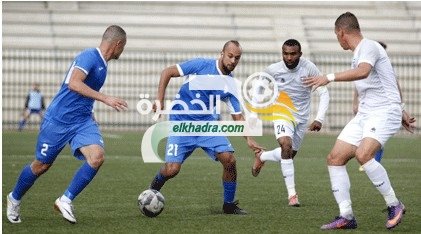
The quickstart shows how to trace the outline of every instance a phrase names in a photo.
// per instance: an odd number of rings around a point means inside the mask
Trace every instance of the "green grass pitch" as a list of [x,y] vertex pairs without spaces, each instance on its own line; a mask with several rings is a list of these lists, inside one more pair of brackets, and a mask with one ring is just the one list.
[[[6,217],[6,195],[12,188],[23,166],[32,161],[37,132],[23,132],[3,131],[2,170],[2,233],[320,233],[320,226],[338,215],[338,208],[330,189],[330,184],[325,159],[335,140],[335,136],[308,134],[295,160],[296,186],[302,206],[298,208],[287,206],[287,192],[277,163],[268,161],[257,179],[252,176],[250,170],[254,158],[241,136],[231,138],[236,151],[238,178],[238,187],[236,197],[240,202],[240,206],[250,213],[246,216],[223,215],[221,209],[222,204],[221,165],[208,159],[199,148],[185,163],[179,175],[168,182],[161,191],[167,200],[163,213],[155,219],[142,216],[137,206],[137,196],[147,187],[161,164],[143,164],[140,151],[141,133],[125,133],[121,132],[103,133],[106,146],[106,160],[96,177],[74,202],[77,224],[73,225],[66,222],[53,209],[54,200],[63,193],[81,162],[72,157],[68,148],[63,151],[49,171],[39,179],[23,199],[21,210],[22,224],[10,224]],[[398,233],[421,233],[421,137],[393,137],[386,145],[384,158],[382,162],[387,170],[395,191],[408,209],[403,221],[393,232]],[[370,182],[365,173],[358,171],[358,163],[352,159],[348,164],[348,171],[351,181],[351,193],[354,211],[359,227],[352,232],[361,233],[389,233],[384,226],[386,219],[384,200]],[[274,137],[269,135],[255,138],[258,142],[269,149],[276,147]],[[162,156],[164,145],[163,141],[160,145]]]

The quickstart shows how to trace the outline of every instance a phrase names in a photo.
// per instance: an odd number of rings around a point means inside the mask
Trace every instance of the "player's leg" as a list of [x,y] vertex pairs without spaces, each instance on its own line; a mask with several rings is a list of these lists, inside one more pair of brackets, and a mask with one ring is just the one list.
[[325,230],[334,229],[353,229],[357,227],[357,224],[353,214],[352,205],[350,194],[350,182],[348,174],[346,168],[346,163],[355,155],[356,146],[341,140],[339,136],[333,148],[329,154],[327,158],[328,169],[331,183],[331,188],[336,201],[339,207],[340,215],[335,218],[334,220],[329,223],[322,226],[321,229]]
[[164,166],[160,168],[156,175],[152,181],[149,187],[158,191],[162,188],[166,181],[176,176],[179,172],[181,168],[182,163],[189,157],[196,147],[196,137],[180,136],[170,136],[168,138],[165,153],[165,160],[166,162]]
[[39,161],[35,159],[30,165],[26,165],[23,169],[20,174],[13,190],[7,196],[7,217],[11,223],[21,223],[20,214],[20,206],[22,198],[25,194],[33,185],[38,178],[40,176],[48,170],[51,164],[46,164]]
[[157,174],[154,178],[150,185],[150,188],[153,189],[160,191],[166,181],[176,176],[179,172],[181,168],[182,163],[170,162],[166,162],[164,166],[160,168],[160,169]]
[[[299,149],[303,140],[306,129],[307,129],[306,124],[298,123],[295,127],[292,125],[285,127],[290,130],[285,130],[285,136],[278,138],[278,142],[282,149],[281,159],[280,162],[281,170],[285,183],[288,193],[289,206],[299,207],[300,205],[295,187],[295,169],[293,160]],[[289,136],[292,135],[292,137]]]
[[26,123],[30,116],[30,111],[29,109],[25,109],[22,115],[22,119],[19,122],[18,130],[21,131],[22,131]]
[[223,190],[223,195],[224,203],[222,209],[225,214],[232,214],[243,215],[248,213],[246,211],[237,206],[239,202],[235,201],[234,202],[237,185],[237,181],[236,160],[234,156],[234,150],[231,144],[227,138],[222,136],[202,136],[197,138],[197,142],[198,146],[202,148],[213,161],[218,161],[222,164],[223,168],[222,182]]
[[61,212],[64,218],[71,223],[76,223],[76,219],[73,211],[73,207],[72,202],[87,186],[93,179],[97,173],[104,161],[104,151],[103,146],[97,145],[89,145],[79,148],[79,150],[86,160],[82,165],[76,172],[73,178],[68,187],[62,196],[56,199],[54,207],[60,212]]
[[[283,148],[279,147],[275,149],[270,151],[265,151],[261,150],[260,155],[257,155],[256,159],[252,168],[252,176],[257,177],[261,170],[261,169],[266,161],[272,161],[279,162],[281,159],[282,149]],[[279,121],[274,122],[274,130],[275,138],[278,139],[281,137],[283,137],[287,136],[292,138],[293,135],[295,130],[294,124],[292,122],[283,120],[279,120]]]
[[73,210],[72,202],[79,194],[94,178],[105,159],[104,144],[97,124],[92,120],[91,120],[84,123],[73,125],[69,130],[72,136],[70,143],[71,149],[74,156],[81,160],[85,160],[81,167],[75,173],[69,185],[63,194],[63,195],[56,199],[54,206],[63,216],[63,218],[71,223],[76,223],[76,219]]
[[330,179],[332,192],[339,207],[340,215],[331,222],[322,226],[321,229],[325,230],[334,229],[353,229],[357,227],[352,208],[352,204],[350,194],[350,182],[346,167],[347,162],[355,155],[355,152],[362,138],[363,130],[360,124],[362,120],[363,116],[357,114],[344,128],[338,137],[331,151],[327,157],[328,170]]
[[[21,200],[24,195],[33,185],[38,178],[40,176],[48,170],[66,143],[65,130],[47,121],[45,121],[41,126],[37,141],[35,153],[36,154],[36,158],[31,164],[24,167],[19,176],[12,192],[8,194],[7,216],[10,222],[15,223],[20,223],[20,206]],[[63,139],[58,143],[57,139]]]
[[[383,156],[384,152],[383,147],[379,149],[375,154],[374,158],[377,162],[381,163],[380,162]],[[362,165],[360,165],[359,170],[360,171],[364,171],[364,169]]]
[[239,207],[238,206],[238,202],[234,201],[235,200],[235,196],[237,185],[237,177],[236,164],[236,160],[232,152],[223,152],[217,154],[217,158],[221,163],[223,167],[223,173],[222,178],[223,182],[224,198],[223,212],[227,214],[231,214],[244,215],[248,213]]
[[386,142],[393,135],[399,130],[401,123],[401,113],[399,108],[395,111],[388,110],[387,112],[371,117],[366,121],[364,128],[363,140],[356,152],[356,156],[361,165],[363,166],[366,173],[369,178],[378,191],[382,194],[388,208],[389,214],[386,224],[386,228],[390,229],[396,227],[400,222],[405,212],[405,206],[397,198],[393,189],[386,170],[382,165],[374,159],[374,155]]

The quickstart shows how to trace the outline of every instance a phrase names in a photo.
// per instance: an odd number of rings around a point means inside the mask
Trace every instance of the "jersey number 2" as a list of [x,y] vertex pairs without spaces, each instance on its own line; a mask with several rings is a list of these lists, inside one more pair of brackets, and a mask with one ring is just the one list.
[[46,156],[47,156],[46,153],[46,152],[48,149],[48,144],[44,143],[42,146],[41,152],[40,150],[41,155]]
[[178,144],[169,144],[168,146],[167,155],[170,156],[177,156],[178,154]]

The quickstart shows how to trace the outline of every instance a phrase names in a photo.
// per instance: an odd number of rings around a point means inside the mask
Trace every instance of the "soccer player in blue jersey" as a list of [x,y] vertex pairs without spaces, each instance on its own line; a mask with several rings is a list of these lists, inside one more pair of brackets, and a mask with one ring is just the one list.
[[102,102],[118,111],[127,110],[127,103],[122,99],[104,94],[99,91],[106,79],[108,61],[119,58],[126,44],[126,32],[119,26],[113,25],[108,27],[104,33],[99,47],[83,50],[74,60],[70,66],[61,87],[48,108],[40,128],[35,153],[35,160],[30,164],[24,167],[12,192],[7,195],[7,218],[12,223],[21,223],[20,210],[21,199],[34,183],[36,179],[48,170],[67,143],[69,143],[74,156],[79,159],[86,160],[75,174],[73,179],[63,195],[56,199],[54,206],[69,223],[76,223],[72,202],[76,197],[92,180],[104,161],[104,143],[98,125],[94,120],[92,111],[95,99]]
[[[159,171],[153,180],[150,186],[151,189],[160,190],[166,181],[176,176],[179,172],[183,163],[192,153],[197,148],[202,148],[212,160],[221,162],[223,167],[222,184],[224,192],[224,197],[223,212],[226,214],[232,214],[243,215],[248,213],[239,207],[237,202],[234,201],[237,184],[236,160],[234,156],[234,150],[226,136],[169,136],[166,147],[165,164]],[[232,117],[236,121],[243,121],[244,117],[241,110],[240,103],[237,97],[231,93],[220,90],[189,90],[189,75],[210,75],[207,79],[216,79],[211,75],[221,76],[232,76],[232,72],[235,68],[240,60],[242,54],[242,50],[238,41],[231,40],[225,43],[221,52],[219,59],[210,59],[198,58],[189,60],[166,68],[162,71],[159,84],[157,99],[161,105],[154,105],[154,109],[159,112],[159,108],[163,108],[166,87],[172,77],[177,77],[188,76],[176,96],[176,100],[179,100],[188,105],[189,110],[197,111],[203,110],[200,105],[193,104],[192,100],[197,98],[207,104],[211,103],[211,95],[220,95],[221,99],[229,105]],[[217,115],[208,113],[195,115],[170,113],[170,121],[213,121],[217,121]],[[251,137],[245,137],[247,141],[248,146],[256,153],[260,152],[261,148]],[[174,105],[172,109],[175,112],[183,109],[182,105]]]
[[44,98],[41,92],[39,87],[39,83],[34,83],[32,88],[29,92],[26,98],[24,112],[23,110],[23,115],[22,120],[19,121],[19,126],[18,131],[22,131],[26,123],[32,114],[36,114],[39,115],[41,122],[43,118],[43,112],[45,109],[45,105]]

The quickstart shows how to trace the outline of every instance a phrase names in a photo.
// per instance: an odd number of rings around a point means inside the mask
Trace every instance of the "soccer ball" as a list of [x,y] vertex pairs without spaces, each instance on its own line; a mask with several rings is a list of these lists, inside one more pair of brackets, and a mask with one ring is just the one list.
[[164,209],[165,199],[163,195],[158,191],[153,189],[147,189],[140,194],[138,198],[138,205],[140,210],[142,214],[148,217],[155,217],[159,215],[163,210]]

